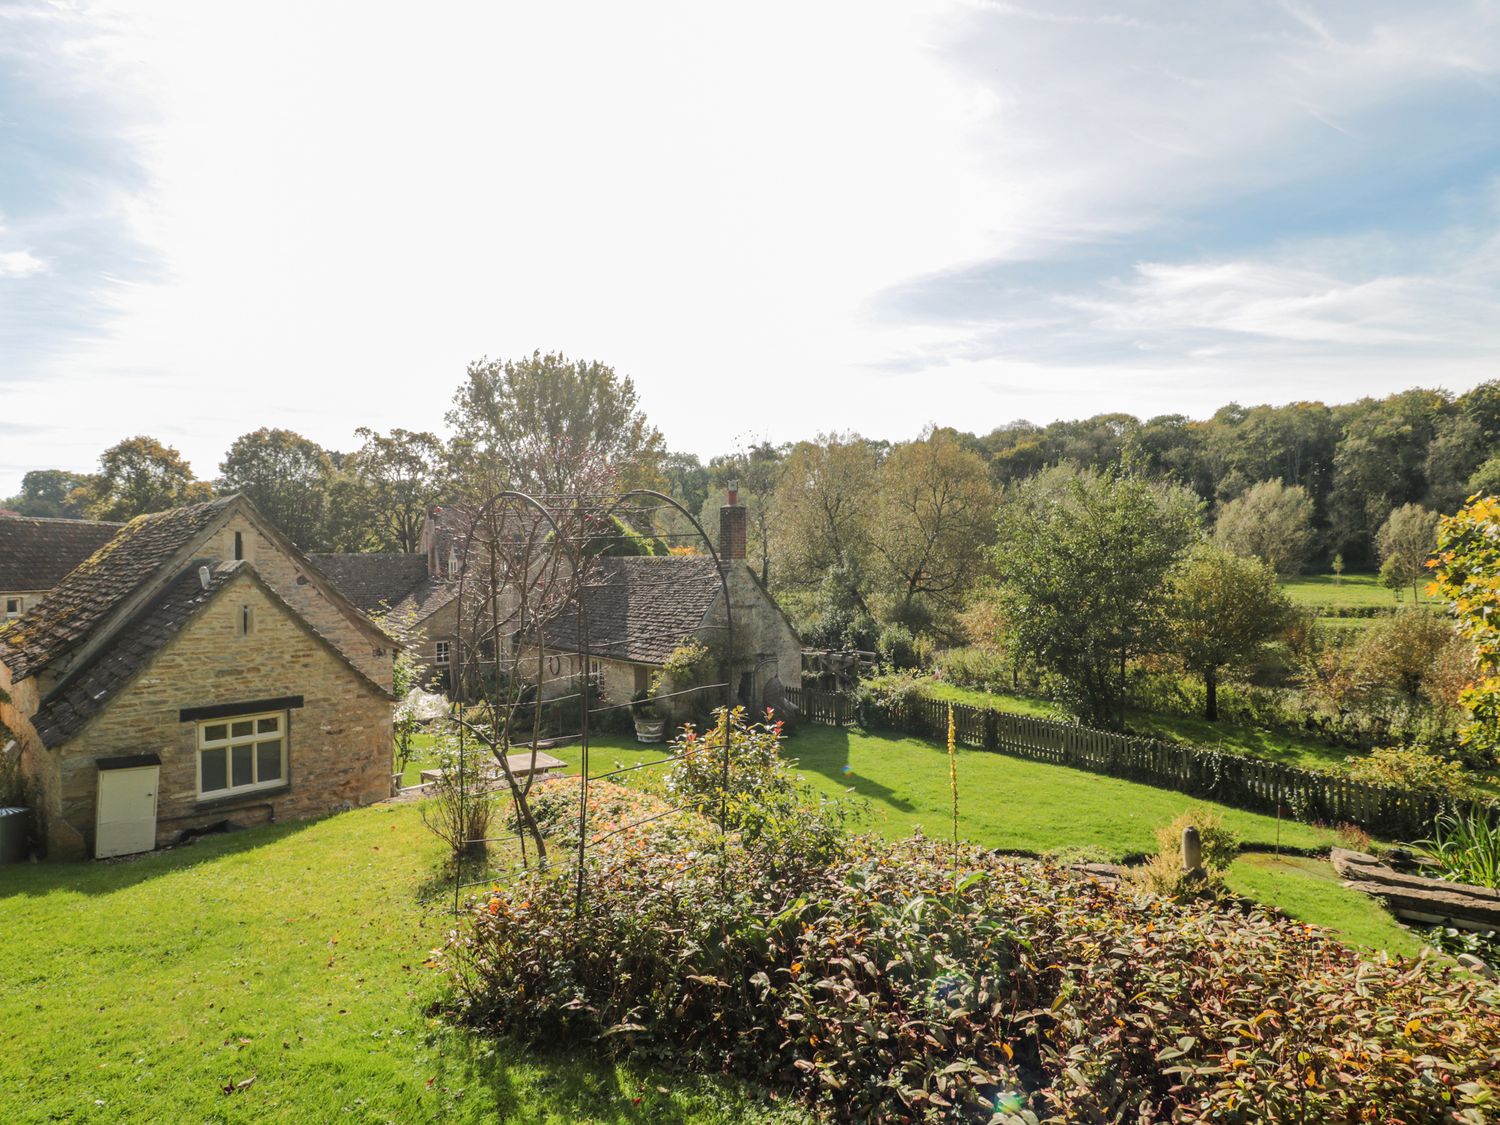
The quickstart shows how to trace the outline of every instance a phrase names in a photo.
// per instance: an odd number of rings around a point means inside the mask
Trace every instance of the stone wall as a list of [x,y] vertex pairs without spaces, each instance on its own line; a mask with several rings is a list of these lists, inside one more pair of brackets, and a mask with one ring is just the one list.
[[[745,697],[753,710],[761,706],[766,683],[778,676],[784,687],[800,688],[801,662],[801,641],[774,601],[742,561],[726,560],[735,640],[731,663],[731,682],[738,693],[749,676],[749,690]],[[706,628],[699,633],[703,644],[722,646],[725,632],[722,628]],[[707,623],[713,627],[724,623],[722,596],[710,610]]]
[[389,642],[382,640],[373,625],[359,623],[350,617],[350,611],[335,603],[320,587],[321,577],[315,580],[305,568],[265,536],[237,510],[205,548],[205,555],[215,562],[235,559],[235,533],[240,533],[243,556],[271,588],[321,633],[340,648],[350,660],[368,676],[388,690],[392,684],[394,655]]
[[[244,573],[229,585],[97,716],[67,744],[42,754],[52,760],[47,830],[50,856],[78,858],[92,850],[99,758],[155,752],[162,760],[158,797],[158,845],[175,841],[183,831],[226,820],[242,824],[313,816],[386,798],[390,793],[392,764],[391,701],[354,671]],[[197,723],[180,721],[179,710],[301,695],[304,706],[290,710],[286,787],[201,803],[197,795]],[[251,608],[253,626],[249,635],[239,636],[238,619],[243,606]],[[381,683],[389,685],[392,658],[387,654]]]

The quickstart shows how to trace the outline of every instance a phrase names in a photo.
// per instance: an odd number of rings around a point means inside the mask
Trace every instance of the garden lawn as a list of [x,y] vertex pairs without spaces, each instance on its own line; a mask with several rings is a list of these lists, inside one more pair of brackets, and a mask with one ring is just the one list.
[[0,907],[6,953],[0,964],[0,1121],[417,1122],[754,1122],[803,1119],[735,1085],[558,1055],[540,1056],[473,1038],[424,1017],[442,982],[421,963],[452,921],[439,902],[423,907],[421,898],[440,892],[439,850],[411,803],[206,838],[187,847],[116,862],[0,866]]
[[[960,836],[983,846],[1042,854],[1086,851],[1114,860],[1155,850],[1153,830],[1189,808],[1208,808],[1218,813],[1243,842],[1304,848],[1327,847],[1336,841],[1331,831],[1223,806],[1172,791],[979,750],[958,750]],[[952,832],[948,761],[944,748],[913,737],[807,725],[785,741],[784,750],[814,787],[828,796],[850,795],[862,804],[853,827],[896,839],[918,829],[943,839]],[[1239,893],[1279,907],[1294,917],[1333,929],[1353,946],[1413,955],[1422,944],[1374,901],[1339,885],[1325,861],[1308,860],[1271,868],[1261,856],[1247,855],[1234,864],[1227,881]],[[592,742],[590,768],[592,775],[664,756],[664,747],[644,747],[623,736],[608,736]],[[662,766],[622,775],[633,784],[653,784],[661,776]],[[578,769],[578,745],[550,750]]]

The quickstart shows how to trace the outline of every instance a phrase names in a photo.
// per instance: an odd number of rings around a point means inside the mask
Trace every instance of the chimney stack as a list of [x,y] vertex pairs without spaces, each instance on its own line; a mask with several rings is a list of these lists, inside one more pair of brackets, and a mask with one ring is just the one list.
[[746,560],[747,515],[746,509],[738,503],[737,481],[731,481],[728,488],[727,502],[720,510],[719,556],[721,560]]

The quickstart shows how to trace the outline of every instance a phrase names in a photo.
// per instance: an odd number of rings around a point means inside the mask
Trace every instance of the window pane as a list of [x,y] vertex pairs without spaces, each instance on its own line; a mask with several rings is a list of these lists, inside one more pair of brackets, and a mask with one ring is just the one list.
[[253,732],[253,728],[254,724],[250,721],[246,720],[232,723],[232,737],[237,738],[250,736]]
[[237,786],[248,785],[253,783],[253,749],[250,745],[232,746],[233,757],[232,762],[232,785]]
[[274,716],[257,720],[257,734],[272,733],[276,733],[279,729],[279,718]]
[[227,735],[227,726],[224,724],[216,724],[203,727],[203,737],[204,741],[219,741],[224,739]]
[[257,780],[261,783],[281,779],[281,741],[277,740],[257,743]]
[[213,749],[201,753],[201,771],[202,775],[201,792],[209,792],[227,788],[226,763],[227,751],[223,748]]

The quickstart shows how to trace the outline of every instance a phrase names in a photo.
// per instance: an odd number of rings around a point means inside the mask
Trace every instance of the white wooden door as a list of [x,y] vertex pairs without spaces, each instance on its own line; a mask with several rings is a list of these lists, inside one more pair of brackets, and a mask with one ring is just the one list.
[[98,777],[95,858],[103,858],[149,851],[155,847],[157,800],[159,766],[150,765],[127,768],[99,770]]

